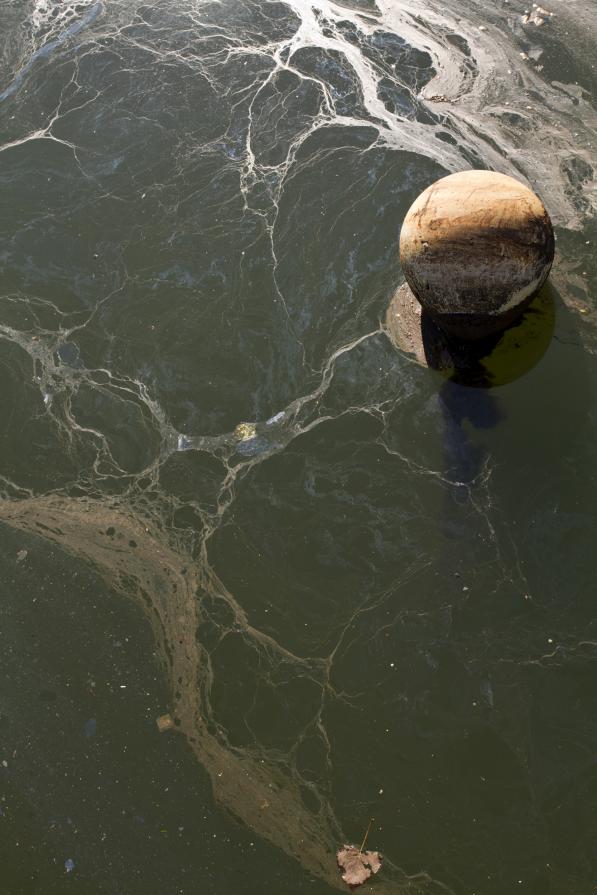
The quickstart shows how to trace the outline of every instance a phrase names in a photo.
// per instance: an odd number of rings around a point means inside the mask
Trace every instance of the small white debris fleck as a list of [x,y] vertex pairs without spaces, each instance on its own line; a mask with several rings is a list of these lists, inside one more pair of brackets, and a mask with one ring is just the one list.
[[285,411],[281,411],[267,420],[265,424],[269,426],[281,421],[285,416]]

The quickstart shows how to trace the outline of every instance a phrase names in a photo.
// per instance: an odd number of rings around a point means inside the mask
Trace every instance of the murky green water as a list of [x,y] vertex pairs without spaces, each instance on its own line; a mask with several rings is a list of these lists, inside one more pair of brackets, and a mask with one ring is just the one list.
[[[522,24],[523,4],[517,2],[272,2],[4,0],[0,7],[0,638],[0,893],[79,893],[115,895],[321,893],[342,889],[334,853],[343,842],[359,842],[373,816],[369,845],[385,854],[383,870],[365,890],[416,895],[589,895],[597,886],[596,336],[592,293],[596,277],[595,76],[597,13],[593,3],[552,2],[542,24]],[[469,167],[494,168],[526,180],[541,194],[557,228],[557,258],[545,301],[554,303],[555,329],[544,357],[516,381],[485,390],[453,384],[397,348],[385,330],[386,309],[402,278],[396,251],[401,221],[415,196],[438,176]],[[171,715],[174,729],[159,733],[156,718]]]

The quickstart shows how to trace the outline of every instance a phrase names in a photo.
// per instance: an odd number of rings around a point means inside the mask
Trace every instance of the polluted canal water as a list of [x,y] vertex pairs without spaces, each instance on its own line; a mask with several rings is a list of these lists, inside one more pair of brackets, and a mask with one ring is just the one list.
[[[595,607],[597,329],[594,296],[596,279],[597,11],[592,0],[528,8],[516,0],[313,0],[156,0],[8,0],[0,5],[0,420],[0,895],[165,895],[348,892],[335,855],[367,877],[360,891],[410,895],[590,895],[597,884],[597,618]],[[399,256],[400,230],[417,196],[444,177],[466,171],[504,174],[540,197],[554,226],[555,256],[549,279],[505,331],[486,332],[462,351],[408,291]]]

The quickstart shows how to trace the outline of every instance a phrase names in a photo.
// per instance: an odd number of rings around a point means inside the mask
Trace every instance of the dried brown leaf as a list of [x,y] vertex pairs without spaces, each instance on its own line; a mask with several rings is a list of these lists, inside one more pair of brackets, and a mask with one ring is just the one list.
[[382,861],[382,856],[376,851],[360,851],[354,846],[345,845],[337,852],[337,861],[338,865],[343,872],[342,879],[352,888],[356,887],[361,885],[369,879],[371,875],[377,873],[381,867]]
[[156,719],[157,726],[160,733],[167,731],[175,727],[174,722],[170,714],[164,714]]

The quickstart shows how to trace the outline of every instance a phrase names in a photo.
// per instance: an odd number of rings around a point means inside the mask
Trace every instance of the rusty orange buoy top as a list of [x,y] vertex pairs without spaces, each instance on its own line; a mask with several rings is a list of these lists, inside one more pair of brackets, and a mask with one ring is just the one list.
[[549,216],[542,202],[532,190],[512,177],[491,171],[471,170],[444,177],[427,188],[415,201],[407,213],[400,235],[400,258],[406,281],[422,306],[447,333],[463,339],[483,338],[502,330],[518,317],[547,278],[554,256],[554,234]]

